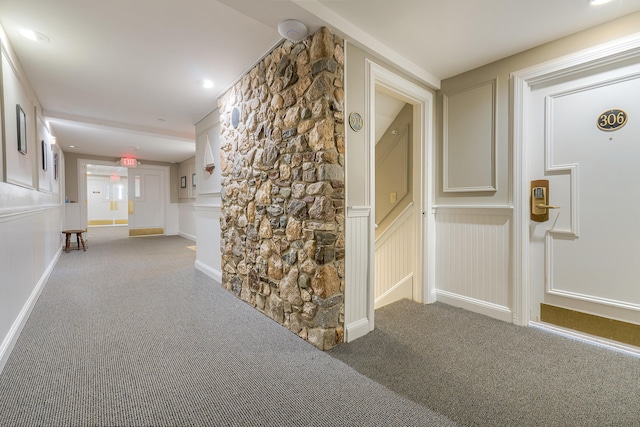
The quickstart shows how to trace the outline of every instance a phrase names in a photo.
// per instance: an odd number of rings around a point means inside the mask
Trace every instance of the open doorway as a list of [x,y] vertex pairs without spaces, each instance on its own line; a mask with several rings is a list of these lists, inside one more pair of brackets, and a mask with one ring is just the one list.
[[414,141],[413,106],[389,91],[376,89],[375,98],[375,254],[375,301],[374,305],[375,309],[402,299],[416,300],[418,293],[416,288],[418,275],[415,269],[419,264],[417,257],[416,218],[420,215],[413,200],[419,200],[419,195],[414,195],[414,189],[419,188],[413,163]]
[[[435,219],[432,200],[435,188],[433,177],[435,153],[433,139],[433,93],[411,82],[388,69],[365,58],[366,91],[365,124],[360,138],[355,136],[351,143],[354,152],[360,151],[364,164],[359,166],[364,170],[363,195],[360,199],[365,204],[348,206],[345,224],[346,235],[345,280],[350,285],[345,287],[345,341],[350,342],[374,330],[376,297],[375,282],[380,273],[376,272],[377,267],[396,263],[392,258],[385,262],[376,260],[376,231],[375,222],[376,196],[375,153],[376,97],[382,92],[411,106],[411,151],[410,160],[412,169],[411,192],[413,198],[411,208],[413,230],[411,287],[412,300],[423,303],[435,302]],[[403,256],[390,249],[389,255]],[[359,139],[364,143],[360,146],[353,143]],[[351,181],[354,188],[359,187],[358,182]],[[391,190],[384,198],[391,196]]]
[[86,170],[87,178],[87,224],[89,227],[96,226],[128,226],[128,169],[123,167],[92,164],[88,164]]

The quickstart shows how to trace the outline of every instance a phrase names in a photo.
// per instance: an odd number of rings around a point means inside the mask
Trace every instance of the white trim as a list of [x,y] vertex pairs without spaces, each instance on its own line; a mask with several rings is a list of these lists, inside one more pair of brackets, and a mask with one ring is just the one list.
[[481,314],[500,320],[511,323],[513,314],[511,310],[507,307],[465,296],[442,290],[436,290],[437,300],[440,302]]
[[222,205],[214,205],[198,204],[194,204],[194,210],[197,212],[206,211],[216,213],[221,213],[222,209]]
[[369,319],[365,318],[364,319],[360,319],[345,326],[345,342],[350,342],[365,335],[370,332]]
[[196,237],[196,236],[189,234],[181,232],[178,232],[178,235],[182,237],[195,242],[197,240]]
[[403,225],[407,218],[413,211],[413,201],[407,205],[399,215],[395,217],[391,223],[375,240],[375,249],[378,250],[379,246],[386,242],[399,227]]
[[369,217],[370,215],[371,207],[369,206],[348,206],[347,209],[347,217],[351,218],[360,217]]
[[557,79],[613,63],[640,56],[640,32],[631,35],[598,45],[558,58],[541,63],[512,73],[512,76],[516,76],[527,84],[527,87]]
[[[367,114],[365,119],[368,126],[364,129],[367,133],[365,140],[369,141],[369,165],[375,165],[375,139],[369,136],[375,134],[375,121],[372,117],[375,107],[375,93],[377,87],[381,87],[399,96],[419,109],[419,123],[414,123],[414,127],[419,133],[418,141],[414,141],[414,147],[419,146],[418,150],[414,150],[413,155],[420,158],[421,171],[414,170],[414,175],[419,174],[418,185],[419,200],[415,200],[416,222],[417,244],[415,280],[416,286],[416,301],[430,303],[435,301],[435,217],[433,209],[432,195],[435,194],[435,181],[434,168],[435,155],[433,137],[434,132],[433,121],[433,94],[370,60],[365,59],[365,69]],[[369,290],[371,321],[373,327],[375,266],[375,239],[370,237],[370,260],[369,269],[370,277]],[[371,207],[375,206],[375,168],[368,166],[369,184],[365,197]],[[370,236],[375,236],[375,223],[370,221]]]
[[4,339],[0,345],[0,373],[1,373],[10,355],[13,348],[19,337],[21,332],[29,317],[31,312],[35,305],[55,266],[62,252],[62,247],[59,245],[56,253],[28,298],[12,325]]
[[512,145],[514,154],[514,235],[513,239],[514,249],[514,323],[525,326],[530,322],[530,269],[529,204],[529,140],[527,130],[527,120],[532,86],[549,82],[599,67],[633,58],[640,57],[640,32],[635,34],[587,49],[515,72],[511,74],[513,101]]
[[624,344],[616,341],[612,341],[599,337],[545,323],[531,321],[528,326],[547,332],[556,334],[564,337],[611,350],[619,352],[636,357],[640,357],[640,347]]
[[211,267],[199,260],[195,260],[194,267],[208,276],[213,279],[216,283],[221,284],[222,282],[222,272],[218,270]]
[[435,214],[467,214],[480,215],[503,216],[511,216],[514,210],[513,206],[503,205],[434,205]]
[[547,292],[550,294],[573,299],[577,299],[593,303],[606,305],[625,309],[627,310],[640,311],[640,304],[631,303],[622,301],[585,294],[553,288],[553,282],[552,277],[550,277],[547,286]]
[[[396,301],[400,299],[395,296],[396,293],[400,293],[408,282],[412,281],[414,276],[413,273],[410,273],[389,289],[381,295],[375,299],[375,307],[376,309]],[[411,298],[413,285],[409,293]]]
[[62,206],[59,204],[48,204],[42,205],[33,206],[25,208],[26,207],[10,208],[0,209],[0,222],[10,221],[14,220],[28,216],[42,212],[47,210],[60,208]]

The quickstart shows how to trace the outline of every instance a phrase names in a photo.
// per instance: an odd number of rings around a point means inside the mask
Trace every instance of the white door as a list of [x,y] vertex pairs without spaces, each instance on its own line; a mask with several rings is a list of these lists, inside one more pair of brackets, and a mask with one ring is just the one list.
[[[549,196],[547,204],[560,206],[560,209],[549,209],[549,220],[544,222],[530,221],[531,308],[530,319],[547,321],[544,317],[549,307],[566,309],[569,317],[573,311],[640,325],[640,293],[638,285],[640,274],[640,198],[637,191],[640,187],[640,70],[640,64],[618,64],[615,69],[601,69],[577,74],[571,78],[560,78],[554,83],[531,88],[528,130],[530,138],[529,175],[532,180],[549,180]],[[597,124],[616,129],[601,130]]]
[[168,196],[165,190],[167,183],[167,174],[166,168],[138,167],[129,170],[128,182],[129,190],[129,236],[165,234],[165,221],[166,199]]

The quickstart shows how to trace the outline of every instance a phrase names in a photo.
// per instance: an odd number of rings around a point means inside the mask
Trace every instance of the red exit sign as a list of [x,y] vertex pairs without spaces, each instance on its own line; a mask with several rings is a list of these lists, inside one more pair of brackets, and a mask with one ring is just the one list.
[[126,167],[130,167],[134,168],[137,167],[137,160],[133,158],[121,158],[121,162],[122,166]]

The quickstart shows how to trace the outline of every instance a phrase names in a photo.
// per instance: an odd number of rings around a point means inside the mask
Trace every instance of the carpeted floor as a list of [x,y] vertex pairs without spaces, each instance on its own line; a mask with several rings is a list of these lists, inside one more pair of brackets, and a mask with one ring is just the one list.
[[373,380],[462,425],[475,426],[640,426],[640,358],[623,354],[532,328],[520,327],[439,303],[423,305],[404,300],[376,310],[376,329],[371,333],[347,345],[339,346],[329,351],[330,355],[341,360]]
[[92,228],[88,232],[89,250],[62,254],[0,376],[0,426],[416,426],[454,426],[454,422],[366,377],[330,355],[319,351],[236,298],[193,267],[196,253],[188,248],[193,243],[180,237],[126,238],[126,227],[112,229]]

